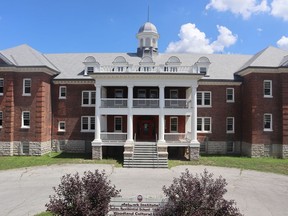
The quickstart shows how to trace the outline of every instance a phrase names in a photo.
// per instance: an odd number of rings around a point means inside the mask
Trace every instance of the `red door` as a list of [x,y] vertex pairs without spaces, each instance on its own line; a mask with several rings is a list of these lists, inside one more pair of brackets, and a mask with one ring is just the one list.
[[155,130],[154,121],[152,120],[142,120],[140,123],[139,138],[139,140],[144,141],[151,141],[155,140]]

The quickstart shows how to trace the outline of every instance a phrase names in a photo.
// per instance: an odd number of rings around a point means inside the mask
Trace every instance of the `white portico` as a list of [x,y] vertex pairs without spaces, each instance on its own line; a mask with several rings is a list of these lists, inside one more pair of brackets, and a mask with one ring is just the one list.
[[199,143],[197,139],[197,94],[198,80],[208,74],[209,59],[202,57],[195,62],[190,62],[185,66],[178,57],[174,56],[165,57],[165,62],[158,61],[164,57],[158,55],[158,40],[159,36],[156,28],[153,24],[148,22],[143,25],[139,30],[137,36],[139,43],[137,54],[128,54],[128,56],[118,56],[112,61],[110,65],[102,65],[100,61],[92,56],[87,57],[84,62],[86,67],[84,74],[88,75],[94,79],[96,88],[95,125],[95,138],[92,144],[93,159],[102,159],[102,147],[107,146],[124,146],[124,164],[126,158],[132,158],[135,153],[135,143],[155,143],[157,154],[157,158],[168,158],[167,147],[185,147],[190,150],[190,159],[197,159],[199,156]]

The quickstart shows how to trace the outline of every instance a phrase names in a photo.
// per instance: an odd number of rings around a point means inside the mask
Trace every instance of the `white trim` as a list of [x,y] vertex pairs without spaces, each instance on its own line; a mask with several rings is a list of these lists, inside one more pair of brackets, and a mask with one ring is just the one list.
[[[197,117],[197,127],[196,129],[198,133],[212,133],[212,118],[210,117]],[[210,123],[210,129],[209,131],[205,130],[205,119],[209,119]],[[201,130],[198,130],[198,119],[201,119]]]
[[[58,132],[65,132],[66,130],[66,122],[64,121],[59,121],[58,124]],[[64,124],[64,129],[61,128],[61,124]]]
[[[32,81],[31,78],[24,78],[22,82],[22,96],[31,96],[32,85]],[[29,81],[29,85],[30,83],[29,88],[27,85],[27,88],[31,89],[30,90],[30,92],[28,93],[25,92],[26,90],[26,81]]]
[[[273,98],[273,92],[272,89],[273,91],[272,85],[273,87],[273,83],[272,80],[264,80],[263,83],[263,97],[266,98]],[[265,87],[266,83],[269,83],[269,86],[270,94],[265,94],[266,85]]]
[[198,86],[220,86],[218,85],[223,86],[227,86],[225,85],[232,86],[238,86],[242,85],[242,82],[232,81],[233,80],[222,81],[210,80],[212,81],[204,80],[199,80],[198,84],[200,85]]
[[[226,88],[226,102],[229,103],[234,103],[235,101],[235,93],[234,88]],[[232,90],[232,98],[230,101],[228,98],[228,90]]]
[[0,111],[0,122],[1,120],[0,128],[3,128],[3,111]]
[[[268,131],[269,132],[273,131],[273,117],[271,113],[264,113],[263,118],[263,131]],[[270,128],[265,128],[265,124],[266,118],[265,120],[266,115],[268,117],[269,115],[270,121]]]
[[[197,91],[196,97],[197,101],[197,107],[212,107],[212,92],[210,91]],[[209,93],[209,99],[210,103],[209,105],[205,105],[205,94],[206,94]],[[198,93],[201,94],[201,104],[198,105]]]
[[[170,133],[178,133],[178,126],[179,124],[178,117],[172,116],[174,117],[170,117]],[[176,130],[172,130],[172,126],[171,128],[172,124],[172,119],[176,119],[177,121],[176,120],[176,125],[177,129]]]
[[[66,99],[67,95],[67,87],[65,86],[59,86],[59,99]],[[62,96],[62,89],[66,89],[64,90],[65,96]]]
[[[122,116],[114,116],[114,132],[122,132],[123,130],[123,123]],[[121,130],[117,130],[116,127],[116,120],[119,119],[121,120]]]
[[2,83],[2,86],[0,85],[0,89],[2,87],[3,91],[2,89],[2,92],[0,92],[0,96],[3,96],[4,92],[4,78],[0,78],[0,84]]
[[[81,132],[95,132],[95,129],[91,129],[91,119],[95,118],[94,119],[94,127],[96,127],[95,116],[81,116]],[[83,129],[83,118],[87,118],[88,122],[87,121],[88,127],[88,129]]]
[[[31,128],[30,127],[31,120],[30,111],[22,111],[21,118],[21,128],[27,129]],[[28,121],[29,119],[29,125],[24,125],[24,122],[25,118],[24,120],[25,115],[24,117],[25,113],[29,115],[28,117],[29,117]]]
[[[229,134],[235,133],[235,118],[233,117],[227,117],[226,120],[226,133]],[[229,119],[231,120],[232,118],[232,130],[228,130],[228,125],[229,121],[228,123]]]
[[[96,100],[96,91],[90,90],[84,90],[82,91],[81,102],[81,106],[84,107],[95,107]],[[84,99],[83,97],[84,93],[88,93],[88,103],[86,104],[87,103],[83,103],[83,99]],[[95,95],[95,99],[94,97],[95,103],[92,103],[92,93],[94,93]]]

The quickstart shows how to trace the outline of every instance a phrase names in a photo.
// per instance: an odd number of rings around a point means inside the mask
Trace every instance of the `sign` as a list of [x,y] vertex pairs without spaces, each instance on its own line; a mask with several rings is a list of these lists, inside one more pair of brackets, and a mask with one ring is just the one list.
[[167,202],[163,199],[159,198],[145,198],[141,195],[129,199],[120,197],[116,197],[112,198],[109,207],[107,216],[153,216],[153,213],[155,209],[160,207],[161,206]]

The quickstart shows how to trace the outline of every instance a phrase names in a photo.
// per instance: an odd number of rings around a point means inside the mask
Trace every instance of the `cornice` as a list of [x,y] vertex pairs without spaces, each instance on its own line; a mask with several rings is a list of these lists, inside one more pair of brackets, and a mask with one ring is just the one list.
[[0,70],[0,72],[13,72],[30,73],[45,73],[52,76],[59,74],[59,72],[51,69],[45,66],[29,66],[25,67],[11,66],[6,66],[2,67],[1,65]]
[[213,80],[210,81],[206,80],[208,81],[204,80],[199,80],[198,84],[201,85],[219,86],[225,85],[226,86],[239,86],[243,83],[240,81],[222,81],[224,80],[220,81],[215,80],[211,81]]
[[275,74],[284,73],[288,73],[288,68],[286,67],[275,67],[277,68],[273,67],[249,67],[247,68],[246,68],[236,73],[238,75],[243,76],[253,73],[268,73],[272,74],[271,73]]
[[95,80],[87,80],[75,79],[71,80],[72,79],[68,80],[53,80],[53,83],[56,84],[78,84],[76,85],[82,84],[87,85],[85,84],[90,84],[94,85],[95,84]]

